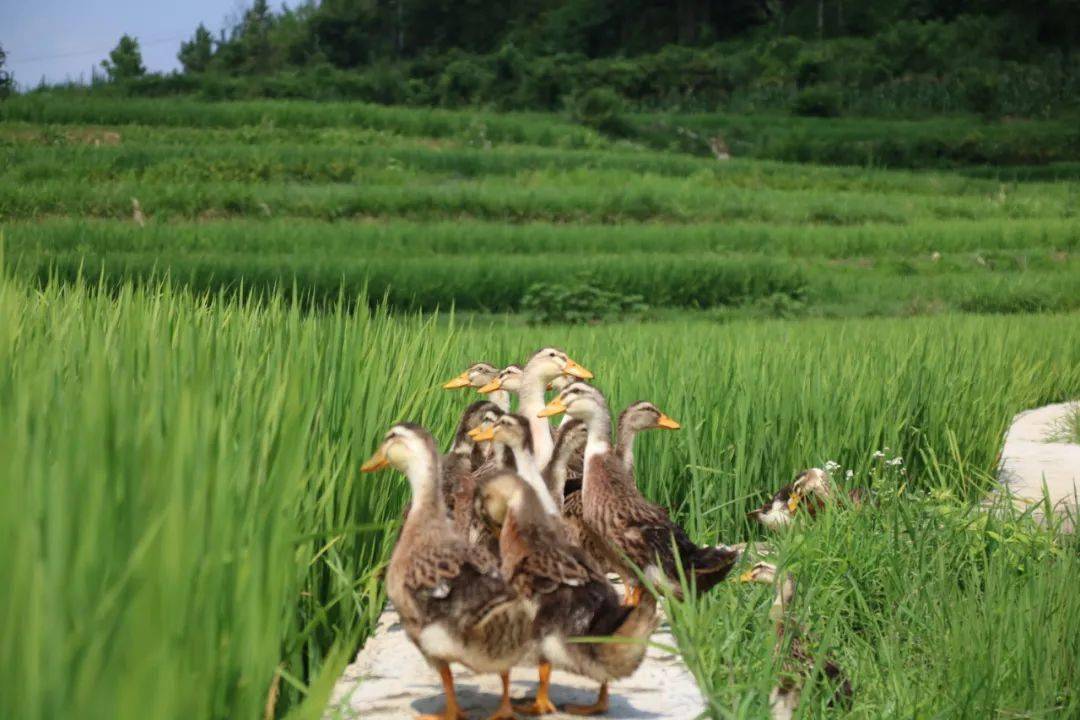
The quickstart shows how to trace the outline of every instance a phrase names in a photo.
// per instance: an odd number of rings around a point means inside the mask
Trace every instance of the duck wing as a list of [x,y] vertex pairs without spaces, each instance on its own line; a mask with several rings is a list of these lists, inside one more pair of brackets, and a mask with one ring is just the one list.
[[495,558],[483,547],[469,545],[455,536],[442,542],[414,548],[407,564],[403,569],[402,584],[427,622],[450,617],[464,629],[479,622],[494,609],[515,599],[517,595],[501,576]]

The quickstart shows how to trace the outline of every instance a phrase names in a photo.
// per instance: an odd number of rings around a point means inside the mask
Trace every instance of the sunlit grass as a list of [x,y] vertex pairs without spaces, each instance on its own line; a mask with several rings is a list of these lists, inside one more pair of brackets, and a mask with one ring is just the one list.
[[[869,478],[875,449],[888,446],[906,458],[909,492],[947,491],[961,510],[986,487],[1005,425],[1017,410],[1080,391],[1075,317],[1044,317],[740,324],[671,323],[649,326],[533,329],[461,327],[342,306],[320,314],[304,314],[281,298],[268,304],[152,287],[121,287],[111,296],[80,285],[31,288],[7,279],[0,286],[0,436],[0,522],[6,539],[0,570],[13,592],[0,595],[0,716],[25,718],[73,716],[97,718],[248,717],[260,715],[275,675],[281,675],[280,710],[297,706],[313,682],[315,706],[381,607],[378,575],[406,491],[394,475],[359,479],[355,466],[392,421],[418,419],[445,440],[468,396],[440,391],[437,383],[477,358],[505,364],[547,341],[563,345],[594,371],[616,407],[647,397],[684,423],[685,431],[641,438],[638,476],[645,493],[667,505],[701,542],[752,537],[744,512],[802,467],[834,460]],[[875,593],[862,622],[812,623],[851,666],[866,715],[933,706],[938,694],[891,696],[895,684],[970,695],[955,707],[1043,707],[1075,668],[1067,661],[1032,689],[1011,690],[1012,675],[975,662],[963,639],[986,616],[1024,633],[1026,620],[1011,607],[1059,608],[1063,633],[1080,606],[1075,594],[1063,595],[1073,555],[1053,555],[1015,575],[991,556],[969,580],[938,563],[960,552],[949,527],[939,533],[920,504],[902,498],[873,510],[835,516],[782,546],[801,567],[804,598],[833,597],[816,612]],[[760,707],[771,675],[756,672],[768,658],[761,593],[720,589],[676,623],[681,638],[695,640],[689,656],[717,708]],[[1033,667],[1076,646],[1066,637],[1020,645],[1015,667]],[[920,607],[935,614],[926,632],[958,626],[942,646],[908,638]],[[956,658],[965,665],[915,686],[923,665],[945,667]],[[734,607],[750,625],[736,634]]]

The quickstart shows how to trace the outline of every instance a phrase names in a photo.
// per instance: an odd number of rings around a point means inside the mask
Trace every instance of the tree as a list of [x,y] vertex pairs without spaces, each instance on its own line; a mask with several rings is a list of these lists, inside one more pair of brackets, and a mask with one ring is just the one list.
[[213,39],[211,33],[204,25],[200,24],[191,40],[182,43],[177,57],[181,63],[185,72],[192,72],[199,73],[208,70],[213,57]]
[[0,99],[6,98],[12,91],[14,83],[13,78],[9,72],[3,69],[6,62],[6,53],[0,45]]
[[274,19],[269,7],[267,0],[255,0],[252,6],[244,15],[241,27],[240,41],[248,72],[267,72],[272,70],[272,58],[274,49],[271,44],[269,36],[272,28]]
[[101,65],[107,72],[111,81],[126,80],[144,75],[146,71],[142,61],[141,53],[137,39],[124,34],[120,39],[117,46],[110,52],[108,60],[103,60]]

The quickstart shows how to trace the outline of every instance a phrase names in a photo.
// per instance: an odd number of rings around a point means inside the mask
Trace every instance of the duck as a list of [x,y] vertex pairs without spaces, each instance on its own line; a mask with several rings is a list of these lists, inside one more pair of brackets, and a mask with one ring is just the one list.
[[[470,387],[476,389],[486,386],[499,375],[500,370],[488,362],[478,362],[472,364],[464,371],[442,385],[443,389],[454,389]],[[510,392],[503,390],[495,390],[488,393],[488,399],[495,404],[504,412],[510,412]]]
[[580,492],[584,449],[587,439],[587,430],[583,422],[567,416],[568,421],[561,423],[557,431],[553,451],[552,458],[542,472],[545,484],[565,515],[565,502],[574,495],[580,496]]
[[501,444],[510,450],[513,456],[516,471],[535,491],[546,512],[555,517],[561,517],[561,496],[557,502],[547,485],[541,471],[537,466],[532,449],[532,435],[529,421],[523,415],[508,413],[498,418],[495,422],[479,427],[472,432],[473,439],[479,441],[489,441]]
[[537,466],[543,469],[550,460],[554,447],[554,438],[550,422],[538,414],[545,406],[545,388],[560,375],[569,375],[582,380],[588,380],[594,377],[593,373],[572,359],[562,350],[552,347],[545,347],[535,352],[521,369],[520,382],[507,384],[511,379],[502,375],[480,389],[480,393],[487,393],[506,388],[515,388],[519,399],[519,412],[528,419],[531,431],[533,452]]
[[443,457],[441,465],[441,492],[448,511],[452,517],[456,506],[455,495],[472,474],[487,461],[485,447],[473,439],[471,432],[482,425],[493,414],[502,414],[497,405],[491,401],[480,400],[470,404],[462,413],[449,449]]
[[833,495],[830,479],[826,471],[819,468],[810,468],[799,473],[793,482],[781,488],[761,508],[751,511],[747,516],[756,520],[770,530],[778,530],[791,524],[795,518],[795,511],[802,505],[812,519]]
[[[795,594],[795,582],[790,572],[780,573],[775,565],[767,562],[759,562],[740,576],[740,582],[753,582],[775,586],[776,594],[768,615],[775,625],[777,641],[775,647],[778,654],[783,653],[780,680],[770,693],[769,703],[773,720],[790,720],[797,709],[805,681],[814,671],[816,663],[807,646],[805,632],[790,618],[790,610]],[[825,659],[822,669],[828,681],[835,689],[830,706],[847,699],[852,695],[851,685],[839,666],[830,659]]]
[[441,468],[441,494],[455,530],[465,536],[471,544],[483,544],[492,554],[497,554],[497,540],[474,515],[474,499],[478,476],[493,469],[513,468],[512,462],[507,465],[500,445],[476,441],[473,436],[477,428],[496,420],[504,414],[496,404],[485,400],[481,400],[470,404],[462,414],[449,452],[443,456]]
[[630,404],[620,413],[616,426],[616,441],[615,452],[618,458],[625,464],[633,477],[634,471],[634,443],[638,434],[643,430],[656,429],[679,430],[681,426],[678,422],[658,409],[652,402],[642,400]]
[[471,544],[455,530],[446,512],[440,491],[439,456],[434,439],[426,429],[414,423],[404,422],[391,426],[375,453],[361,466],[361,472],[374,472],[391,466],[406,475],[411,489],[411,506],[386,572],[387,592],[401,618],[406,635],[441,677],[445,698],[444,711],[426,720],[462,720],[466,717],[457,701],[451,663],[458,662],[477,672],[499,673],[503,683],[502,701],[490,720],[510,720],[514,715],[509,695],[509,670],[535,648],[532,640],[537,604],[521,596],[502,576],[497,559],[482,548]]
[[[522,596],[530,599],[538,605],[533,634],[541,653],[538,688],[534,702],[515,708],[524,714],[548,714],[558,711],[550,697],[550,680],[553,667],[590,678],[600,684],[596,702],[589,705],[567,705],[563,711],[581,716],[603,713],[609,708],[609,682],[634,674],[645,656],[647,640],[657,625],[656,601],[651,595],[633,608],[621,604],[613,587],[588,555],[567,540],[558,517],[550,513],[539,489],[519,476],[504,474],[484,483],[477,497],[478,512],[499,528],[502,577]],[[586,643],[572,640],[581,637],[609,638],[615,641]]]
[[[604,540],[584,522],[579,473],[576,479],[578,486],[566,495],[563,505],[563,519],[570,532],[570,537],[597,561],[606,572],[618,574],[626,590],[625,602],[630,602],[633,576],[623,576],[623,563],[610,563]],[[637,434],[643,430],[662,428],[674,430],[681,427],[679,423],[660,411],[652,402],[638,401],[630,405],[620,414],[616,431],[616,455],[622,460],[632,477],[634,472],[633,447]],[[553,459],[545,473],[545,477],[552,476],[549,487],[556,485],[558,476],[569,474],[561,467],[575,460],[582,464],[587,432],[583,421],[574,419],[564,414],[569,419],[560,426]],[[569,486],[563,481],[564,488]]]
[[629,605],[641,603],[644,586],[637,578],[637,568],[650,584],[661,586],[681,598],[678,565],[682,566],[700,594],[709,590],[725,578],[742,554],[742,548],[725,546],[700,546],[694,543],[680,526],[672,521],[665,509],[647,500],[637,488],[632,474],[616,453],[611,443],[611,419],[606,400],[599,390],[585,383],[574,383],[566,388],[540,411],[542,418],[565,413],[584,422],[587,430],[582,498],[582,516],[586,525],[603,539],[608,550],[604,557],[623,577],[634,578],[628,590]]

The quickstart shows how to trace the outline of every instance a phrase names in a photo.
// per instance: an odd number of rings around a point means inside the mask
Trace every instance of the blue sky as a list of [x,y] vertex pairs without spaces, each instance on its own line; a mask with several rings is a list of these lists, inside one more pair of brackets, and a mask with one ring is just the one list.
[[235,17],[246,4],[240,0],[0,0],[0,44],[8,54],[7,63],[20,85],[34,85],[44,76],[51,82],[90,77],[90,68],[104,59],[123,33],[132,34],[140,40],[145,65],[152,71],[170,70],[178,67],[176,56],[181,41],[190,37],[199,22],[203,22],[216,34],[227,17]]

